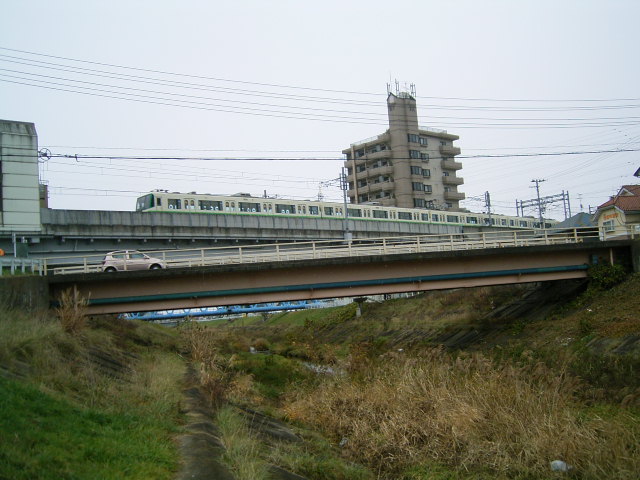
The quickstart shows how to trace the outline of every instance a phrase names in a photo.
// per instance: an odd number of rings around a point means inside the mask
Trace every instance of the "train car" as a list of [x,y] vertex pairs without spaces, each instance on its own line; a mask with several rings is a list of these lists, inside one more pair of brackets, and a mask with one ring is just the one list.
[[[136,204],[136,212],[163,212],[197,214],[228,214],[279,217],[277,216],[335,219],[343,219],[345,215],[343,203],[254,197],[245,193],[230,195],[218,195],[170,192],[157,190],[139,197]],[[390,207],[372,204],[347,204],[347,216],[351,221],[410,222],[460,226],[489,227],[516,229],[534,229],[543,227],[539,221],[532,217],[515,217],[504,215],[477,213]],[[544,228],[551,228],[558,221],[545,219]]]

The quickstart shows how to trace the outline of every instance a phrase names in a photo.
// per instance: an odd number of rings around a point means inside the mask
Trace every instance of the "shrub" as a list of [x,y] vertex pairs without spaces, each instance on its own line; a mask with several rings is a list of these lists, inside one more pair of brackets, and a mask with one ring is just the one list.
[[588,274],[589,275],[590,285],[596,288],[604,290],[608,289],[624,281],[627,274],[623,266],[617,264],[613,265],[605,264],[590,266]]

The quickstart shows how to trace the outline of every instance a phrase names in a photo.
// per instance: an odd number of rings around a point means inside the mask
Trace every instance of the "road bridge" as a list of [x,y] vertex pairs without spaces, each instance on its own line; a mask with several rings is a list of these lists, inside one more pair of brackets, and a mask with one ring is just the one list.
[[581,278],[586,277],[588,265],[599,262],[637,263],[640,249],[637,240],[601,241],[596,238],[580,238],[575,231],[566,235],[530,237],[528,242],[514,234],[511,241],[506,237],[474,242],[457,242],[451,235],[448,248],[445,242],[429,242],[426,238],[416,237],[412,243],[402,242],[390,246],[387,239],[360,245],[335,245],[330,249],[335,255],[321,254],[317,245],[311,245],[311,249],[271,253],[263,257],[238,254],[216,264],[204,262],[199,266],[176,266],[164,270],[105,273],[72,273],[65,275],[48,275],[50,298],[54,303],[64,289],[75,287],[89,300],[88,312],[98,314],[261,303],[361,296],[381,294]]

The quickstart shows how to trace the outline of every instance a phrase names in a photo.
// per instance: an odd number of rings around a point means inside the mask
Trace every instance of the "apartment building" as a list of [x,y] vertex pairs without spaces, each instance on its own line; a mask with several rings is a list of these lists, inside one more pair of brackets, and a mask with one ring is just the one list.
[[382,134],[353,144],[342,152],[346,157],[344,165],[347,169],[349,187],[348,192],[351,203],[376,203],[386,206],[396,206],[406,208],[424,208],[460,211],[459,202],[465,198],[464,192],[458,192],[458,187],[465,182],[455,173],[463,167],[460,162],[455,161],[455,156],[460,154],[460,149],[452,144],[459,137],[438,129],[423,129],[418,126],[415,92],[389,92],[387,100],[389,129]]

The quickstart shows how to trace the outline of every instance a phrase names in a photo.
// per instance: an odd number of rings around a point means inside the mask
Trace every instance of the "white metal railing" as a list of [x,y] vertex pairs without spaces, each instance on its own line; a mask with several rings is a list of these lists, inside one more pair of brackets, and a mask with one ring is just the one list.
[[[268,262],[400,254],[426,252],[441,252],[480,249],[575,243],[591,240],[620,238],[620,232],[605,232],[595,227],[586,228],[508,231],[389,237],[348,241],[336,240],[237,246],[151,251],[145,251],[148,255],[163,260],[168,268],[259,263]],[[41,259],[40,272],[52,274],[101,272],[104,255],[53,257]]]
[[33,273],[37,273],[41,275],[45,273],[43,260],[37,259],[21,258],[11,257],[0,257],[0,276],[7,274],[13,275],[18,274]]

